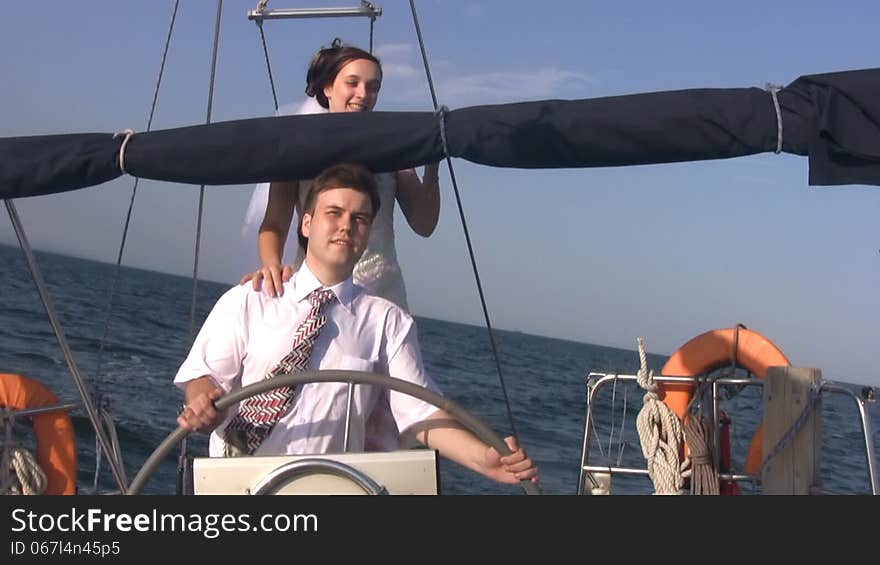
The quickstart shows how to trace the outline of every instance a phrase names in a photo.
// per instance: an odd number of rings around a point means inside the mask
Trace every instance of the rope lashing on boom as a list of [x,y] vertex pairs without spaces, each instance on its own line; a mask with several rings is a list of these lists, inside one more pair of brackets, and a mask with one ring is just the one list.
[[449,153],[447,141],[446,128],[446,120],[450,109],[444,105],[440,105],[435,111],[435,116],[438,117],[440,133],[444,157],[449,157]]
[[121,135],[126,135],[120,147],[119,156],[119,165],[120,169],[123,174],[127,174],[125,167],[125,150],[128,143],[134,134],[133,130],[129,128],[121,132],[114,133],[113,139],[115,139]]
[[654,484],[656,494],[680,494],[686,477],[690,475],[690,460],[685,457],[682,461],[683,437],[682,425],[675,413],[660,400],[657,391],[658,386],[653,382],[653,371],[648,371],[644,341],[640,336],[638,342],[640,368],[637,374],[637,383],[647,391],[643,398],[643,406],[637,417],[636,423],[643,454],[646,458],[649,475]]
[[783,131],[782,116],[777,93],[783,87],[770,83],[766,83],[766,89],[770,92],[777,118],[777,145],[775,151],[776,155],[782,153],[783,137]]

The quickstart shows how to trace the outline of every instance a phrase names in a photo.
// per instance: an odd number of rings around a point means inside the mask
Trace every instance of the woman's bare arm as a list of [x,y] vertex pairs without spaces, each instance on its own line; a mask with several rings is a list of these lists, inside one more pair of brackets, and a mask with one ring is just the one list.
[[290,229],[294,211],[298,201],[299,181],[287,181],[270,183],[267,207],[259,230],[258,241],[258,251],[262,266],[254,272],[246,275],[241,279],[241,285],[251,279],[255,290],[260,290],[264,278],[267,284],[266,291],[272,296],[283,294],[282,283],[289,279],[291,275],[290,269],[283,266],[282,261],[285,243]]
[[420,180],[414,169],[401,170],[396,173],[397,179],[397,200],[407,221],[414,232],[424,237],[430,236],[436,227],[439,217],[440,203],[439,180],[439,162],[425,165],[424,178]]

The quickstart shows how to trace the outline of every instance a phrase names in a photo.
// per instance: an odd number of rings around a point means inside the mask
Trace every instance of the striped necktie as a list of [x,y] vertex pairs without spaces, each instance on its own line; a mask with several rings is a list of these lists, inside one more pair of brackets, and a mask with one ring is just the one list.
[[[252,455],[291,406],[295,391],[294,387],[281,387],[243,400],[236,415],[227,426],[224,432],[226,444],[226,455]],[[266,375],[267,379],[284,374],[306,370],[314,343],[321,329],[327,321],[323,313],[324,306],[336,296],[328,289],[317,289],[307,296],[312,308],[305,319],[298,328],[294,336],[292,350]]]

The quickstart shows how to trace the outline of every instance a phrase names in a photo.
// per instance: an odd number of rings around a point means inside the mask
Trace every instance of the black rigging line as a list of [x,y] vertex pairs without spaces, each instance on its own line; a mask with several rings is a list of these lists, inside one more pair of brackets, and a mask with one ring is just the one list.
[[261,19],[256,21],[259,29],[267,69],[272,93],[275,111],[277,112],[279,107],[275,85],[270,62],[267,44],[263,27],[263,20]]
[[[198,218],[197,223],[192,282],[192,298],[190,314],[189,341],[187,350],[192,346],[195,330],[195,320],[197,297],[198,268],[204,207],[205,185],[201,185],[199,195]],[[222,10],[222,0],[218,0],[213,43],[211,68],[206,118],[206,123],[210,125],[212,118],[212,111],[218,49]]]
[[[102,360],[114,308],[118,284],[121,272],[121,265],[128,234],[139,182],[139,178],[135,176],[133,184],[129,206],[127,212],[113,276],[104,325],[97,354],[96,365],[92,394],[96,396],[98,405],[102,411],[107,409],[107,402],[96,385],[101,375]],[[158,97],[177,14],[180,0],[175,0],[153,95],[146,131],[151,131],[157,105]],[[96,469],[93,487],[96,494],[97,492],[99,468],[96,464]],[[99,463],[102,450],[96,449],[96,457]],[[108,459],[113,458],[114,454],[108,454]],[[118,465],[122,468],[121,461]]]
[[[490,344],[499,378],[511,431],[515,437],[517,434],[510,406],[509,397],[505,383],[496,341],[492,327],[479,274],[460,195],[460,194],[451,160],[447,153],[445,159],[450,175],[466,242],[484,317],[488,332]],[[414,0],[410,0],[410,5],[429,87],[435,111],[439,110],[437,98],[429,66],[425,47],[419,23]]]

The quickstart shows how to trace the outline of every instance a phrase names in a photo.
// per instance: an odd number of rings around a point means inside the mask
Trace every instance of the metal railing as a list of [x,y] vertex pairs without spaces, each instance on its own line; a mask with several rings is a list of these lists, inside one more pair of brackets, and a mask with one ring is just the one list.
[[[581,462],[577,488],[577,494],[584,495],[584,486],[592,477],[594,473],[613,475],[648,476],[648,468],[602,465],[593,465],[589,463],[589,456],[594,423],[593,415],[595,398],[599,390],[610,383],[622,381],[637,382],[637,376],[626,374],[611,374],[590,372],[587,377],[587,394],[584,431]],[[696,387],[703,385],[711,386],[712,432],[715,447],[713,457],[713,463],[719,480],[760,483],[760,477],[752,474],[726,473],[719,472],[720,432],[719,387],[731,385],[763,386],[763,381],[755,378],[727,377],[687,377],[654,375],[654,383],[665,383],[692,384]],[[867,470],[873,495],[880,495],[880,481],[875,460],[872,430],[864,399],[845,386],[831,381],[824,381],[820,386],[819,393],[826,393],[842,394],[851,398],[855,401],[859,413],[867,460]]]

